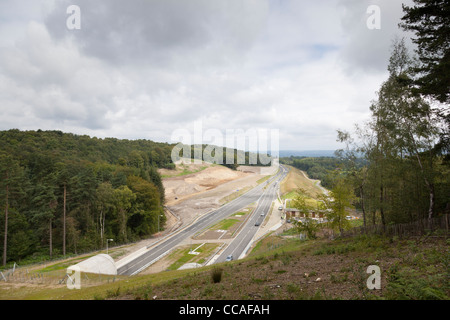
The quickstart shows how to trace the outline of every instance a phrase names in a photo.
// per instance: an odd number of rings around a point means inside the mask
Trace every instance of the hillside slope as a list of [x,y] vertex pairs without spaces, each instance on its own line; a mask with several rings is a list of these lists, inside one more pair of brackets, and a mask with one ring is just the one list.
[[290,170],[287,176],[280,185],[280,192],[282,197],[287,198],[292,198],[295,192],[300,189],[304,191],[309,198],[316,199],[322,194],[327,191],[320,184],[320,180],[314,180],[309,178],[305,172],[298,169],[288,165],[284,165],[290,169]]

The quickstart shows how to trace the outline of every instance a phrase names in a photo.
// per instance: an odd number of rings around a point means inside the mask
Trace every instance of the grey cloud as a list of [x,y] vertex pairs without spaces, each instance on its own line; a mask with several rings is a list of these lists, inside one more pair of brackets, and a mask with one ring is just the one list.
[[[341,23],[347,39],[347,43],[343,48],[341,52],[341,59],[346,66],[348,72],[352,73],[361,70],[364,72],[383,72],[386,70],[390,54],[390,48],[392,40],[396,37],[404,34],[402,30],[397,27],[403,14],[402,7],[402,3],[411,4],[412,0],[340,0],[339,5],[341,13]],[[371,15],[366,9],[371,5],[377,5],[380,9],[380,29],[369,29],[367,26],[367,21]]]
[[4,79],[0,83],[0,93],[1,109],[11,114],[9,110],[19,110],[35,125],[52,121],[60,125],[69,124],[73,126],[81,126],[92,129],[103,128],[108,125],[104,115],[115,106],[112,102],[111,97],[117,90],[117,86],[109,77],[115,74],[106,72],[99,63],[79,56],[77,50],[73,47],[55,44],[44,27],[40,23],[32,22],[28,24],[26,35],[12,47],[0,48],[0,70]]
[[[35,12],[20,14],[21,8],[15,7],[14,14],[21,22],[20,30],[29,30],[2,42],[6,46],[0,49],[0,110],[5,116],[0,119],[0,129],[12,127],[53,129],[102,136],[113,136],[119,138],[146,138],[169,142],[172,131],[179,127],[193,130],[195,120],[203,120],[204,129],[244,129],[260,127],[279,129],[284,144],[292,148],[321,148],[335,141],[335,129],[354,122],[352,117],[362,116],[383,77],[378,71],[385,71],[391,38],[388,34],[373,33],[365,27],[366,9],[370,1],[332,0],[323,1],[275,0],[132,0],[55,0],[48,15],[38,16]],[[394,31],[397,23],[393,16],[398,15],[398,1],[372,0],[382,8],[382,32]],[[81,7],[81,30],[66,29],[67,7],[75,3]],[[350,75],[342,72],[343,66],[357,72]]]
[[[265,1],[220,1],[198,0],[185,1],[169,0],[136,0],[132,1],[112,0],[108,1],[69,0],[58,1],[54,10],[46,19],[46,24],[52,36],[58,39],[72,38],[77,42],[84,53],[115,64],[133,63],[166,66],[180,59],[187,61],[192,58],[197,63],[207,63],[206,58],[215,59],[222,56],[223,61],[247,48],[255,39],[267,14],[267,6]],[[81,30],[66,29],[67,6],[77,4],[81,10]]]

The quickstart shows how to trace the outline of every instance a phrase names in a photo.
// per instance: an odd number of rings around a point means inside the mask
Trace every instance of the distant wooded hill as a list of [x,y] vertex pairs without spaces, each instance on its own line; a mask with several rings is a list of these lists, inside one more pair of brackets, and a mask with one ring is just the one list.
[[333,150],[280,150],[279,153],[279,157],[292,157],[290,156],[297,157],[334,157],[335,155],[335,151]]

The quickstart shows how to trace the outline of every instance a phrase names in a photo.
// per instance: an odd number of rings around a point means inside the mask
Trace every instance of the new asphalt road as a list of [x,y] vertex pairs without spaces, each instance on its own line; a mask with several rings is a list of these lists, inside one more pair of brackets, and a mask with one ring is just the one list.
[[226,261],[227,257],[232,256],[235,260],[245,255],[252,244],[252,240],[269,212],[270,209],[273,202],[277,197],[277,191],[280,181],[283,180],[287,173],[287,170],[281,166],[279,174],[269,181],[262,193],[260,197],[256,208],[239,233],[216,260],[215,263],[218,263]]
[[[117,271],[119,275],[133,275],[142,271],[168,253],[177,246],[184,240],[192,236],[201,230],[210,226],[226,218],[232,214],[246,207],[252,203],[258,201],[258,206],[245,226],[237,237],[227,249],[231,247],[234,248],[230,254],[241,254],[258,229],[254,226],[257,220],[261,222],[264,217],[260,214],[267,214],[272,202],[276,197],[276,187],[275,182],[277,183],[283,179],[287,171],[282,165],[280,169],[277,174],[266,182],[261,184],[239,197],[218,209],[208,213],[199,218],[192,224],[176,232],[156,245],[149,248],[139,256],[119,267]],[[227,255],[221,255],[218,261],[223,261]],[[253,230],[249,229],[253,226]],[[245,232],[245,236],[241,235]]]

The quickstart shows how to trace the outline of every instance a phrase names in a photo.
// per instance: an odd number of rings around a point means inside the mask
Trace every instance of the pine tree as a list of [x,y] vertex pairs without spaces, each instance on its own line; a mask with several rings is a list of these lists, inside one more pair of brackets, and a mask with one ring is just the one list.
[[405,30],[412,31],[416,34],[412,41],[417,44],[417,53],[421,63],[415,69],[416,77],[414,81],[416,91],[421,94],[431,97],[443,103],[450,103],[450,4],[448,0],[414,0],[414,6],[410,7],[403,4],[403,9],[405,13],[399,26]]

